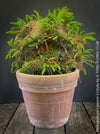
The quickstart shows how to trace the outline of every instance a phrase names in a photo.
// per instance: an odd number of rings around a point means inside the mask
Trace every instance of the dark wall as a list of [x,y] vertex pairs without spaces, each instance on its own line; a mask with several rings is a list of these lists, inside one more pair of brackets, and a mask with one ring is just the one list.
[[[82,29],[86,31],[87,32],[96,32],[96,38],[99,42],[100,34],[100,26],[99,28],[100,22],[100,1],[98,0],[0,0],[0,103],[15,102],[19,102],[23,101],[21,92],[18,86],[15,74],[11,74],[10,69],[11,60],[5,60],[5,55],[7,54],[9,47],[7,44],[7,40],[8,40],[13,36],[11,35],[6,35],[5,32],[9,30],[11,26],[9,23],[11,21],[16,21],[16,17],[23,18],[24,18],[25,14],[32,14],[32,11],[35,10],[39,11],[41,16],[46,16],[47,14],[48,9],[49,9],[53,10],[54,8],[66,6],[70,9],[70,11],[74,12],[75,18],[75,20],[79,21],[85,24]],[[96,80],[95,75],[95,68],[93,69],[86,66],[87,70],[87,76],[84,76],[82,72],[80,75],[81,79],[81,81],[75,91],[74,100],[75,101],[95,101]],[[96,42],[90,42],[92,47],[94,51],[93,53],[95,57],[95,49]]]

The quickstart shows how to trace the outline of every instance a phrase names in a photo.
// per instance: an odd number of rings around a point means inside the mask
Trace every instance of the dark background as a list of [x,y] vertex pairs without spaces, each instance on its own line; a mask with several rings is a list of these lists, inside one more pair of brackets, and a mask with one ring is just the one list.
[[[9,47],[7,44],[7,40],[9,40],[13,36],[11,35],[4,34],[10,29],[11,25],[8,23],[11,21],[16,21],[16,17],[23,18],[24,18],[26,14],[32,14],[32,10],[37,10],[40,14],[40,15],[45,17],[46,16],[49,9],[53,10],[54,8],[66,6],[74,13],[75,19],[76,20],[81,22],[85,24],[82,28],[82,29],[87,32],[96,32],[95,38],[96,36],[97,41],[99,41],[100,35],[100,26],[99,28],[100,20],[100,0],[0,0],[0,103],[16,102],[20,102],[23,101],[22,95],[20,90],[18,87],[18,85],[15,74],[11,74],[10,69],[11,60],[5,60],[5,57],[9,49]],[[81,76],[81,81],[75,90],[74,101],[95,101],[96,99],[95,93],[96,87],[95,66],[94,68],[90,68],[86,65],[87,72],[87,76],[84,76],[82,72],[81,71],[80,78]],[[96,51],[95,50],[96,42],[90,42],[91,46],[94,50],[93,54],[95,55]]]

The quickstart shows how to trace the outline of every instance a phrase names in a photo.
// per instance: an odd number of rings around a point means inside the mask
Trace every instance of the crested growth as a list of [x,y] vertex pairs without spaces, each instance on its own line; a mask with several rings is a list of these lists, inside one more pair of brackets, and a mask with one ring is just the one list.
[[8,53],[5,59],[9,58],[13,58],[14,56],[14,60],[12,63],[11,71],[19,69],[20,71],[21,72],[31,74],[45,75],[58,74],[68,73],[74,71],[77,67],[80,71],[82,69],[85,75],[86,71],[83,65],[83,63],[85,63],[92,67],[94,66],[91,64],[95,62],[92,59],[93,55],[91,53],[92,49],[86,49],[85,45],[89,45],[88,39],[94,41],[95,39],[93,36],[94,32],[84,34],[84,31],[81,31],[80,27],[83,24],[77,21],[74,21],[74,17],[72,12],[69,12],[67,7],[64,7],[60,9],[58,8],[53,10],[53,12],[52,13],[49,9],[48,14],[45,18],[41,17],[39,14],[35,9],[34,14],[30,15],[26,15],[25,20],[18,18],[17,17],[17,22],[11,22],[9,23],[15,26],[11,28],[12,29],[6,33],[10,34],[14,34],[16,35],[15,39],[11,38],[11,39],[12,40],[8,41],[8,44],[11,48]]

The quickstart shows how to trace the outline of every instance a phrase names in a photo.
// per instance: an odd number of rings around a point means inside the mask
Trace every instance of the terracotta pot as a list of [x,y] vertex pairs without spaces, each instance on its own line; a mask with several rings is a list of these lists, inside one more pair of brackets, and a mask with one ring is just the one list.
[[70,113],[72,103],[74,92],[74,90],[77,85],[77,83],[79,75],[79,70],[73,71],[75,72],[59,75],[32,75],[21,73],[18,70],[16,73],[17,78],[19,85],[19,86],[22,90],[23,95],[27,111],[30,121],[33,125],[37,127],[42,128],[50,129],[59,127],[65,124],[68,120]]

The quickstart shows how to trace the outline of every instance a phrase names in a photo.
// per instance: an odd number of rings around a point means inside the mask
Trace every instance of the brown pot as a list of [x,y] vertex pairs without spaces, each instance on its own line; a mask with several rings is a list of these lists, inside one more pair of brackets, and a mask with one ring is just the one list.
[[31,124],[37,127],[42,128],[50,129],[59,127],[65,124],[68,120],[71,108],[74,92],[74,90],[77,85],[77,83],[79,75],[79,70],[73,71],[75,72],[59,75],[32,75],[21,73],[18,70],[16,73],[17,78],[19,85],[19,86],[22,90],[23,95],[27,111]]

